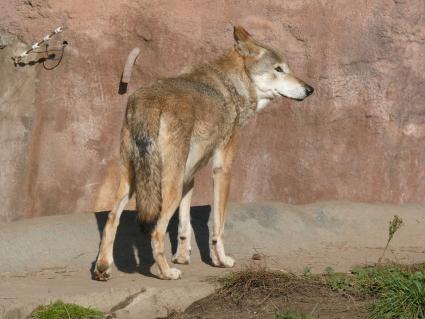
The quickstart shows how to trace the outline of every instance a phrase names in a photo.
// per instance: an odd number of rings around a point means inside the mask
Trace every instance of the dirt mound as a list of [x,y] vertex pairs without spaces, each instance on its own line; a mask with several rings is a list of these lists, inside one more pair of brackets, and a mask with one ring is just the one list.
[[367,300],[340,292],[335,292],[319,278],[305,277],[266,271],[262,269],[256,269],[235,273],[225,278],[223,287],[215,293],[192,304],[184,313],[174,314],[168,317],[175,319],[201,319],[266,318],[275,319],[278,312],[289,311],[296,313],[310,314],[315,318],[323,318],[332,319],[349,318],[358,319],[368,318],[368,308],[373,300]]

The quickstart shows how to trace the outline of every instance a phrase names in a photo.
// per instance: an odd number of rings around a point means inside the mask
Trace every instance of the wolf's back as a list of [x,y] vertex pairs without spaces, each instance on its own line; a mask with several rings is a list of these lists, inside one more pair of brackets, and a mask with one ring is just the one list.
[[136,205],[138,213],[138,218],[143,222],[151,222],[156,220],[160,213],[162,200],[161,191],[161,158],[159,150],[158,141],[160,118],[160,110],[155,108],[143,107],[138,107],[136,100],[130,98],[127,110],[127,124],[129,127],[131,138],[129,153],[131,159],[133,163],[135,175],[135,183]]

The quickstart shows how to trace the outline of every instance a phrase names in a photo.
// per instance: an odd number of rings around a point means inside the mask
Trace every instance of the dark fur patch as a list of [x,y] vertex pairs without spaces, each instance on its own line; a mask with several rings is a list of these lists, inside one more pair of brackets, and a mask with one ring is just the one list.
[[139,153],[140,156],[144,156],[149,154],[150,150],[151,143],[152,143],[149,138],[145,136],[142,136],[135,139],[135,140]]
[[186,240],[186,237],[184,236],[180,236],[180,240]]
[[212,244],[215,245],[217,244],[217,240],[212,240]]

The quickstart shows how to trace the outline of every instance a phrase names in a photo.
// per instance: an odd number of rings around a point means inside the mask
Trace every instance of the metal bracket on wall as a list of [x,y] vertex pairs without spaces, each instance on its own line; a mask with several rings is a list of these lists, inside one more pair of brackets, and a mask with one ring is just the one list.
[[[46,70],[51,70],[55,68],[59,65],[62,60],[64,54],[64,50],[68,43],[65,39],[62,43],[62,47],[59,48],[49,49],[48,41],[55,35],[64,31],[64,27],[58,27],[53,31],[49,34],[45,36],[42,40],[32,44],[31,48],[17,56],[11,57],[16,67],[22,67],[28,65],[33,65],[41,62]],[[23,61],[25,57],[31,54],[44,54],[44,56],[36,60],[28,61],[27,62]],[[45,62],[49,60],[59,61],[53,66],[47,66]],[[45,43],[45,50],[41,51],[35,51],[39,48]],[[58,56],[53,52],[61,52],[60,57],[56,57]]]

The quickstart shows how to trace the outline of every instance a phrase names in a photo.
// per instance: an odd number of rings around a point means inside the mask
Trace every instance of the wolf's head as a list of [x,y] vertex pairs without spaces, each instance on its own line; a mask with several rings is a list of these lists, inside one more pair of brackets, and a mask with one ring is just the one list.
[[282,55],[277,52],[273,49],[261,44],[252,38],[252,37],[245,29],[240,26],[235,26],[234,30],[235,48],[239,55],[243,57],[245,63],[245,67],[256,89],[257,97],[258,98],[257,111],[261,110],[267,105],[269,101],[276,97],[281,96],[300,101],[313,93],[314,88],[307,84],[293,75]]

